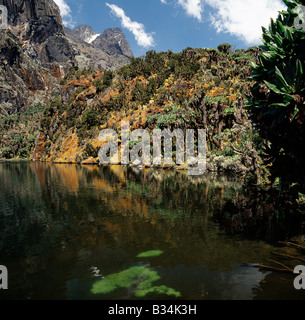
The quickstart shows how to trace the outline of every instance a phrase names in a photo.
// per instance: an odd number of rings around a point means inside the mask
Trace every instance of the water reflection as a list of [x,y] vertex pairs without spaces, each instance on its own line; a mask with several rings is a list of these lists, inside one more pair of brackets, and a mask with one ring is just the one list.
[[[287,234],[284,223],[275,224],[276,228],[274,232],[270,229],[271,223],[266,225],[265,220],[271,217],[263,214],[268,208],[257,195],[247,194],[238,178],[213,175],[206,175],[202,177],[189,177],[182,172],[149,170],[138,172],[134,169],[117,166],[102,168],[94,166],[61,165],[34,163],[0,163],[0,264],[8,266],[10,278],[10,290],[0,293],[0,298],[9,299],[135,299],[133,288],[118,289],[110,294],[94,296],[89,292],[97,277],[92,270],[99,270],[102,276],[120,272],[131,267],[144,265],[158,272],[161,277],[160,283],[180,291],[183,299],[270,299],[282,292],[279,298],[288,299],[304,298],[304,294],[291,289],[294,280],[289,277],[243,266],[243,264],[263,263],[269,258],[273,245],[262,241]],[[163,256],[147,259],[137,259],[138,253],[149,250],[163,250]],[[157,295],[151,295],[145,298],[164,299],[168,297]],[[250,238],[240,237],[243,229]],[[255,221],[254,228],[249,226]],[[244,209],[245,215],[240,214]]]

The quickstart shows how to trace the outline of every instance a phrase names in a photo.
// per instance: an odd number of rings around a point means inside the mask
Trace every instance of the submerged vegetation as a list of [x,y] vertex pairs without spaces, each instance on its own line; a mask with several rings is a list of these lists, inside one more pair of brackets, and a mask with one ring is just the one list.
[[[119,288],[132,289],[134,290],[134,295],[139,298],[145,297],[150,294],[158,294],[162,295],[173,296],[177,298],[181,296],[181,293],[175,290],[164,285],[158,286],[154,286],[153,283],[159,281],[161,278],[157,271],[152,270],[148,267],[144,266],[134,266],[115,274],[111,274],[93,284],[91,291],[94,294],[108,294],[114,291]],[[138,255],[137,258],[145,258],[158,256],[162,254],[163,252],[159,250],[154,250],[152,251],[144,252]]]
[[[292,209],[283,208],[277,217],[274,211],[274,199],[267,193],[248,193],[237,176],[210,174],[190,178],[181,172],[150,169],[142,172],[131,167],[113,166],[101,168],[94,166],[60,165],[35,162],[0,163],[0,184],[3,188],[0,194],[0,206],[3,213],[0,248],[3,259],[16,259],[11,268],[17,263],[23,266],[18,272],[11,273],[11,289],[7,295],[28,300],[28,288],[31,284],[31,299],[50,298],[50,291],[53,297],[76,299],[176,299],[175,293],[180,292],[178,299],[200,300],[204,299],[261,298],[291,298],[297,296],[304,298],[304,294],[293,289],[291,275],[263,272],[252,267],[254,263],[279,267],[268,258],[290,266],[290,262],[283,260],[281,256],[270,256],[270,251],[296,256],[294,252],[285,252],[272,245],[280,239],[284,241],[302,230],[302,223],[296,223],[291,227],[294,218]],[[162,251],[162,255],[152,256],[156,249]],[[41,276],[46,280],[41,287]],[[138,258],[139,253],[149,257]],[[91,293],[94,288],[101,293]],[[55,268],[64,272],[54,273]],[[240,263],[250,267],[236,266]]]
[[138,256],[137,254],[137,258],[143,258],[156,257],[161,255],[164,253],[160,250],[152,250],[150,251],[144,252],[139,254]]

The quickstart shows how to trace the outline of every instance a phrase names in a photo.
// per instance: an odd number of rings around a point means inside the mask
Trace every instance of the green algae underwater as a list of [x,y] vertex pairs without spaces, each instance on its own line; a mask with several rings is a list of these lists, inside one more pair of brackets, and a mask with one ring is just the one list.
[[[148,267],[144,266],[134,266],[122,271],[118,273],[111,274],[107,276],[103,279],[95,283],[90,291],[94,294],[107,294],[112,292],[118,288],[135,288],[134,295],[139,298],[144,297],[151,293],[177,297],[175,298],[181,297],[181,293],[175,290],[164,285],[158,286],[154,286],[153,284],[161,279],[161,278],[157,271],[152,270]],[[149,251],[143,252],[136,256],[139,258],[150,258],[159,256],[164,253],[160,250],[153,250]]]

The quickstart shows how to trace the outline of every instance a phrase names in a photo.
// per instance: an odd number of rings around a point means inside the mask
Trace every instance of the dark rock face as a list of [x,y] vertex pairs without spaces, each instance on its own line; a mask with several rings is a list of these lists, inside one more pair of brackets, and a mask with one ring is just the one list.
[[131,58],[133,57],[133,54],[127,41],[124,35],[120,29],[118,28],[114,28],[112,29],[107,29],[93,41],[93,44],[107,53],[107,54],[115,56],[116,55],[122,55],[126,57]]
[[37,65],[23,50],[22,46],[14,39],[10,33],[6,32],[1,35],[0,40],[0,114],[8,115],[13,114],[25,109],[36,100],[42,102],[47,99],[48,94],[52,92],[52,88],[56,86],[56,80],[51,73],[42,67]]
[[75,56],[73,48],[65,35],[58,6],[51,0],[0,0],[0,5],[4,5],[8,10],[8,30],[1,30],[0,37],[0,113],[6,115],[13,114],[26,109],[31,105],[37,102],[45,102],[52,94],[57,87],[60,79],[64,74],[64,70],[70,65],[75,64]]
[[[0,0],[0,4],[6,6],[8,10],[8,22],[10,31],[19,41],[24,49],[32,59],[38,60],[41,64],[45,65],[49,63],[66,63],[74,61],[74,52],[68,40],[66,39],[58,6],[51,0]],[[50,48],[56,46],[56,50]]]

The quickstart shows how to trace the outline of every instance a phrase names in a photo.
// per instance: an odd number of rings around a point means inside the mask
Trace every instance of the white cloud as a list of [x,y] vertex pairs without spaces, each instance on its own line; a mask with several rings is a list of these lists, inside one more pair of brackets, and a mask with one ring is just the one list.
[[[261,44],[262,26],[268,27],[270,23],[270,18],[277,18],[278,12],[286,8],[282,0],[174,0],[170,2],[181,6],[189,17],[195,18],[200,22],[209,20],[217,32],[229,33],[238,37],[248,45]],[[160,0],[161,3],[168,4],[167,0]]]
[[63,0],[54,0],[54,1],[58,6],[59,7],[63,22],[63,24],[67,27],[71,27],[72,29],[75,25],[75,24],[72,17],[71,13],[71,9],[67,3]]
[[[203,20],[202,19],[203,7],[203,1],[201,0],[177,0],[178,4],[183,7],[183,8],[188,16],[195,18],[199,21]],[[160,1],[163,2],[162,0]]]
[[286,7],[281,0],[205,0],[206,4],[213,8],[216,12],[210,15],[212,24],[216,28],[217,32],[225,32],[237,36],[249,45],[261,44],[262,26],[268,27],[270,23],[270,17],[275,18],[278,16],[278,12],[286,8]]
[[135,21],[133,21],[127,16],[126,15],[123,9],[113,4],[106,3],[106,5],[110,8],[112,13],[121,19],[122,28],[123,27],[127,29],[131,32],[132,32],[139,46],[146,48],[150,47],[155,45],[154,40],[152,34],[149,34],[145,32],[145,28],[143,24]]

